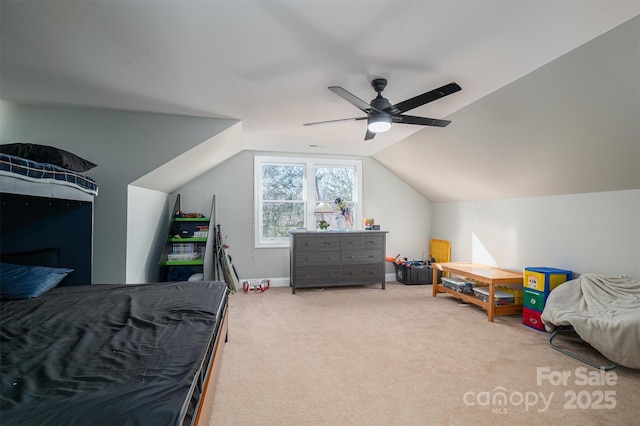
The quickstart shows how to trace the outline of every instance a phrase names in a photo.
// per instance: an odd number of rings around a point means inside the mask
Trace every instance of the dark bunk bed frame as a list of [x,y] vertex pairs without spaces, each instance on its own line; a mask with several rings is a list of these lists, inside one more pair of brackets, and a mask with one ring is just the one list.
[[[175,309],[184,310],[179,319],[173,321],[183,327],[192,327],[190,314],[200,324],[210,324],[201,328],[199,339],[207,342],[198,359],[188,370],[188,375],[174,379],[182,385],[178,403],[165,424],[186,425],[208,425],[228,324],[228,292],[226,284],[209,281],[195,284],[190,282],[134,285],[116,284],[92,285],[93,207],[94,193],[88,193],[64,184],[27,180],[3,170],[0,175],[0,252],[3,256],[52,249],[57,252],[59,266],[75,270],[59,286],[36,298],[21,300],[2,300],[1,324],[0,365],[2,376],[0,383],[1,398],[0,415],[4,420],[37,421],[44,420],[67,424],[100,424],[118,419],[118,424],[137,423],[153,419],[156,414],[166,416],[166,408],[155,401],[146,404],[144,399],[127,402],[117,396],[97,396],[83,389],[84,395],[60,396],[53,387],[39,400],[29,393],[41,387],[38,382],[28,382],[30,371],[25,371],[22,348],[32,332],[40,336],[28,327],[37,328],[42,321],[26,320],[30,312],[50,309],[56,296],[63,302],[67,294],[75,298],[69,306],[83,305],[78,301],[89,290],[112,290],[122,299],[138,297],[135,293],[151,292],[152,288],[179,287],[173,294],[181,295],[195,288],[193,298],[205,299],[198,301],[185,299],[184,305],[190,309],[172,306],[173,302],[157,307],[154,298],[145,297],[143,305],[150,306],[149,317],[164,318]],[[84,409],[82,398],[114,402],[95,417],[79,416],[79,413],[96,412],[89,401]],[[159,360],[167,357],[164,348],[181,346],[179,342],[168,342],[155,348]],[[98,392],[110,391],[126,395],[116,384],[108,383]],[[172,383],[159,380],[161,384],[170,386],[164,393],[176,393]],[[89,322],[94,329],[90,334],[109,327]],[[63,377],[58,381],[76,381],[85,380],[77,377]],[[0,161],[4,163],[16,160],[2,154]],[[196,312],[207,310],[206,317],[195,317]],[[181,358],[183,354],[178,350],[168,357]],[[54,352],[58,342],[46,342]],[[65,356],[75,359],[74,347]],[[19,390],[23,374],[27,384]],[[154,377],[147,377],[148,385],[152,386]],[[164,328],[167,324],[156,324],[156,330]],[[52,374],[64,376],[67,372],[56,371]],[[106,305],[109,294],[105,293],[102,297]],[[132,322],[138,318],[127,318],[124,322]],[[87,330],[73,332],[86,335]],[[199,303],[209,307],[205,309],[198,307]],[[107,335],[104,339],[108,342],[113,336]],[[154,309],[165,309],[161,312],[150,311]],[[209,300],[217,306],[206,305]],[[69,317],[64,325],[73,321]],[[190,332],[178,334],[190,336]],[[170,368],[175,365],[168,361]],[[162,296],[168,299],[175,296]],[[48,404],[49,393],[52,399]]]

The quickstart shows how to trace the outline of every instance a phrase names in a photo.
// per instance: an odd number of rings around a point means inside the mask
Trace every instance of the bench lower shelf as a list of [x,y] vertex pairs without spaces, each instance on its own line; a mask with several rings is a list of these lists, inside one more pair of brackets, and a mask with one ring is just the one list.
[[[494,316],[503,315],[513,315],[522,314],[523,308],[522,304],[506,305],[495,305],[493,296],[496,285],[523,285],[523,277],[522,273],[502,269],[490,266],[472,263],[456,262],[449,262],[447,263],[436,263],[431,265],[433,272],[433,297],[436,297],[438,293],[446,293],[465,302],[478,306],[487,312],[488,322],[493,322]],[[438,284],[437,271],[449,272],[456,275],[464,276],[485,284],[489,287],[490,295],[488,302],[476,298],[475,296],[461,293]]]
[[[489,311],[489,303],[481,300],[472,295],[461,293],[438,284],[435,284],[438,293],[446,293],[451,295],[456,298],[461,300],[466,303],[472,304],[478,306],[486,311]],[[507,315],[513,315],[522,314],[523,309],[523,305],[510,304],[512,305],[494,305],[494,316]]]

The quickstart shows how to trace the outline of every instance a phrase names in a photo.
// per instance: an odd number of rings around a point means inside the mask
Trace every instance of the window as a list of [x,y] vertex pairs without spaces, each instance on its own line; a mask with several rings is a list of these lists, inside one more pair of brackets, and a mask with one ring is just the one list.
[[[254,161],[254,170],[255,242],[256,247],[289,247],[288,231],[295,228],[316,229],[316,218],[315,209],[319,203],[326,202],[335,208],[335,199],[340,198],[349,210],[354,229],[360,224],[362,204],[362,183],[361,160],[255,156]],[[326,213],[324,217],[331,225],[330,229],[335,229],[336,215]]]

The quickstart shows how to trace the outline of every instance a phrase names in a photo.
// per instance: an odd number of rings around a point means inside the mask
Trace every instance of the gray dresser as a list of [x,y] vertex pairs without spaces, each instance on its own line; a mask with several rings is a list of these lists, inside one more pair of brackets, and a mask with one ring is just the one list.
[[332,231],[298,232],[291,231],[290,236],[290,276],[292,291],[294,295],[297,288],[359,285],[377,283],[381,283],[383,290],[385,286],[385,257],[386,231]]

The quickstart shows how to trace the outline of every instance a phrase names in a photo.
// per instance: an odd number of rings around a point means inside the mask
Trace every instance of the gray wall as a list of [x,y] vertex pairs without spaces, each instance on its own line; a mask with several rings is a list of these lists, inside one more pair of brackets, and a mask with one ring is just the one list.
[[[29,105],[0,102],[0,143],[35,143],[54,146],[67,150],[99,165],[88,173],[99,183],[99,194],[95,201],[94,252],[93,283],[123,283],[126,279],[127,232],[132,232],[139,247],[131,247],[135,251],[148,251],[155,243],[144,233],[127,227],[127,211],[128,184],[232,125],[238,121],[182,116],[116,111],[100,109]],[[136,214],[143,218],[148,213],[142,205]],[[145,208],[156,209],[155,205],[150,205]]]
[[[430,237],[452,241],[452,260],[494,261],[498,266],[517,269],[527,266],[552,266],[571,269],[579,273],[589,272],[640,276],[640,195],[638,190],[456,203],[430,203],[372,158],[363,158],[364,190],[364,216],[373,217],[388,232],[387,256],[399,254],[411,258],[422,258],[427,251]],[[148,193],[134,189],[131,198],[136,205],[128,209],[129,183],[232,125],[235,121],[91,109],[20,105],[0,102],[0,143],[29,142],[57,146],[96,162],[100,166],[88,173],[100,183],[100,193],[96,200],[94,244],[94,283],[153,281],[155,271],[154,262],[163,239],[162,214],[169,216],[165,195]],[[218,218],[242,278],[288,278],[287,249],[253,249],[253,157],[256,152],[243,151],[179,189],[184,209],[208,212],[212,194],[216,194],[218,202]],[[145,218],[159,225],[154,236]]]
[[[279,283],[288,282],[289,270],[289,249],[280,248],[274,249],[254,248],[253,219],[253,159],[255,155],[286,155],[290,154],[243,151],[235,156],[176,191],[171,195],[180,194],[183,209],[196,212],[208,212],[212,194],[216,195],[218,222],[229,247],[229,253],[232,257],[241,279],[268,278]],[[428,247],[431,211],[430,203],[371,158],[363,158],[363,213],[365,217],[373,217],[383,230],[389,231],[387,242],[387,255],[394,256],[399,253],[413,259],[422,259],[428,252]],[[387,264],[387,272],[393,272],[393,265]]]
[[433,237],[452,241],[452,261],[473,261],[518,270],[528,266],[546,266],[572,270],[577,274],[594,273],[610,276],[621,275],[640,277],[640,190],[627,190],[582,194],[432,204],[433,215],[432,228]]

